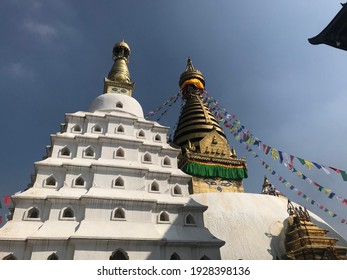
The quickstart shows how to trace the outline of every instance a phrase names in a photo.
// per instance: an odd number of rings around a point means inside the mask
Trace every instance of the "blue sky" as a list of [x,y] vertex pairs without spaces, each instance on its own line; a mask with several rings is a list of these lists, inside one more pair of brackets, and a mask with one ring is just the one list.
[[[205,74],[207,92],[219,101],[231,114],[235,114],[242,124],[265,143],[287,153],[325,165],[347,170],[346,158],[347,154],[346,137],[347,101],[346,52],[323,45],[313,46],[306,40],[318,34],[340,10],[340,1],[323,0],[317,1],[274,1],[266,0],[254,2],[238,0],[160,1],[79,1],[75,0],[37,1],[0,0],[0,88],[2,100],[0,113],[2,158],[0,162],[0,197],[23,190],[30,181],[30,174],[34,172],[34,162],[40,160],[45,153],[45,146],[50,144],[50,134],[58,132],[65,113],[87,110],[93,99],[103,92],[103,80],[112,65],[112,46],[122,38],[130,45],[131,53],[129,68],[135,85],[134,96],[142,105],[145,113],[151,111],[178,92],[178,79],[185,67],[188,55],[192,58],[194,66]],[[303,199],[287,188],[272,175],[230,135],[229,141],[240,157],[247,157],[249,177],[244,183],[246,191],[258,193],[261,189],[264,175],[281,191],[291,199],[309,208],[331,224],[347,239],[347,225],[339,223],[338,219],[330,217],[316,206],[306,205]],[[279,173],[296,187],[340,216],[347,218],[347,208],[335,199],[330,199],[311,185],[300,179],[270,157],[260,153],[261,157]],[[316,169],[308,170],[298,163],[298,168],[312,179],[331,189],[342,197],[347,198],[347,183],[338,175],[327,175]],[[179,102],[159,122],[164,125],[175,126],[180,106]],[[6,206],[0,212],[4,215]]]

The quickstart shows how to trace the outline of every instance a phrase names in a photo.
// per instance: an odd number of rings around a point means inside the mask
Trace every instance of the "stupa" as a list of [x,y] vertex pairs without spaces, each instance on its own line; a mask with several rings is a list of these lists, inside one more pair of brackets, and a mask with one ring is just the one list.
[[287,210],[287,198],[276,191],[268,180],[264,180],[261,194],[246,193],[242,181],[248,177],[246,159],[237,157],[235,149],[229,146],[227,137],[220,125],[203,101],[205,80],[201,72],[195,69],[190,58],[185,70],[180,77],[179,84],[184,104],[172,143],[167,141],[168,127],[145,119],[141,105],[132,97],[134,86],[128,67],[130,47],[122,40],[113,47],[114,64],[104,82],[104,92],[91,103],[89,110],[66,114],[64,123],[58,133],[51,135],[51,144],[47,149],[47,157],[35,163],[35,173],[28,189],[12,196],[13,210],[9,220],[0,230],[0,259],[11,260],[90,260],[123,259],[138,260],[150,259],[154,260],[243,259],[247,260],[304,259],[306,237],[301,238],[302,228],[309,228],[311,234],[319,233],[319,249],[315,250],[315,258],[333,258],[345,254],[346,242],[332,228],[316,215],[310,213],[310,220],[298,223]]
[[180,115],[173,142],[180,147],[182,151],[179,157],[179,166],[183,171],[192,176],[192,181],[190,187],[190,193],[227,192],[244,192],[242,180],[248,176],[246,162],[246,158],[237,158],[235,149],[230,147],[224,132],[218,122],[210,111],[202,101],[202,96],[204,92],[205,81],[203,75],[199,70],[195,69],[190,58],[188,58],[186,70],[181,74],[179,82],[182,96],[185,102]]
[[[204,103],[205,85],[205,80],[201,71],[195,69],[189,57],[186,69],[181,75],[179,81],[182,96],[185,102],[180,115],[173,142],[181,148],[178,165],[183,171],[192,176],[189,191],[194,200],[209,207],[204,214],[205,224],[214,235],[227,243],[221,248],[222,259],[245,259],[249,260],[288,259],[313,259],[312,255],[306,254],[304,258],[298,253],[293,255],[287,252],[288,234],[292,231],[291,218],[287,212],[288,199],[273,186],[265,176],[261,194],[249,193],[245,192],[243,180],[249,177],[245,158],[238,158],[235,149],[229,146],[225,133],[213,114]],[[314,258],[344,259],[346,252],[346,242],[319,217],[311,213],[312,223],[319,225],[320,232],[329,233],[329,237],[321,238],[320,249],[316,251]],[[299,239],[296,243],[295,250],[299,251],[308,249]],[[327,253],[333,245],[336,250],[336,256]],[[335,246],[338,239],[340,244]]]
[[46,158],[35,163],[35,173],[31,187],[21,193],[11,196],[14,208],[13,217],[0,230],[0,259],[13,259],[32,260],[55,259],[76,260],[99,259],[220,259],[220,248],[225,242],[213,236],[204,225],[203,213],[207,208],[189,197],[188,187],[191,177],[182,172],[177,166],[177,156],[180,150],[167,143],[168,127],[145,119],[141,105],[131,96],[134,86],[127,66],[131,48],[122,40],[113,47],[114,63],[104,83],[104,92],[93,101],[88,112],[82,111],[66,114],[64,124],[61,132],[51,135],[51,145]]

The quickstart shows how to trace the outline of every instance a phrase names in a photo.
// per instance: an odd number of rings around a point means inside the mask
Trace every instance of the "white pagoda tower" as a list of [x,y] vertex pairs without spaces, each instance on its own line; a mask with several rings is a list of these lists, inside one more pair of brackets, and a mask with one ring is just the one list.
[[225,242],[213,236],[204,225],[203,212],[208,208],[193,200],[189,195],[188,186],[191,177],[177,168],[177,157],[180,151],[166,143],[168,128],[157,123],[145,119],[141,106],[132,96],[134,84],[131,80],[127,65],[131,48],[123,41],[116,44],[113,49],[114,64],[105,82],[104,93],[93,101],[88,112],[81,111],[66,115],[66,121],[61,132],[51,135],[51,145],[48,149],[48,157],[35,163],[35,174],[31,187],[21,193],[12,196],[14,210],[12,220],[8,221],[0,230],[0,259],[62,259],[66,260],[109,259],[220,259],[220,248]]

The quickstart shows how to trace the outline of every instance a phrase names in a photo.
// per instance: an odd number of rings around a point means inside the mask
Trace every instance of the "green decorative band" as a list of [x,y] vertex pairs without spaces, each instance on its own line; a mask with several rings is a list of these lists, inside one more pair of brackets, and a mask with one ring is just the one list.
[[187,162],[182,169],[186,174],[204,177],[216,177],[225,179],[229,179],[240,180],[248,177],[247,168],[243,166],[234,166],[230,167],[222,165],[207,163]]

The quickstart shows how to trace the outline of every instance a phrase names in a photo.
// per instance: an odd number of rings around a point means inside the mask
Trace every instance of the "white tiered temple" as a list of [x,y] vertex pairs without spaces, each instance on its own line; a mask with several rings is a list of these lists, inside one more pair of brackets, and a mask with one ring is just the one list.
[[214,237],[204,225],[203,212],[208,208],[189,198],[188,185],[190,177],[177,168],[177,156],[180,151],[166,143],[168,128],[155,122],[146,120],[140,104],[131,96],[134,85],[131,81],[127,65],[130,47],[123,41],[116,44],[113,50],[114,64],[105,82],[105,93],[99,96],[92,102],[89,112],[78,112],[66,115],[66,121],[62,131],[51,136],[51,146],[46,159],[35,163],[35,176],[32,186],[25,191],[11,197],[15,207],[12,220],[0,229],[0,259],[178,259],[220,259],[220,248],[225,242]]

